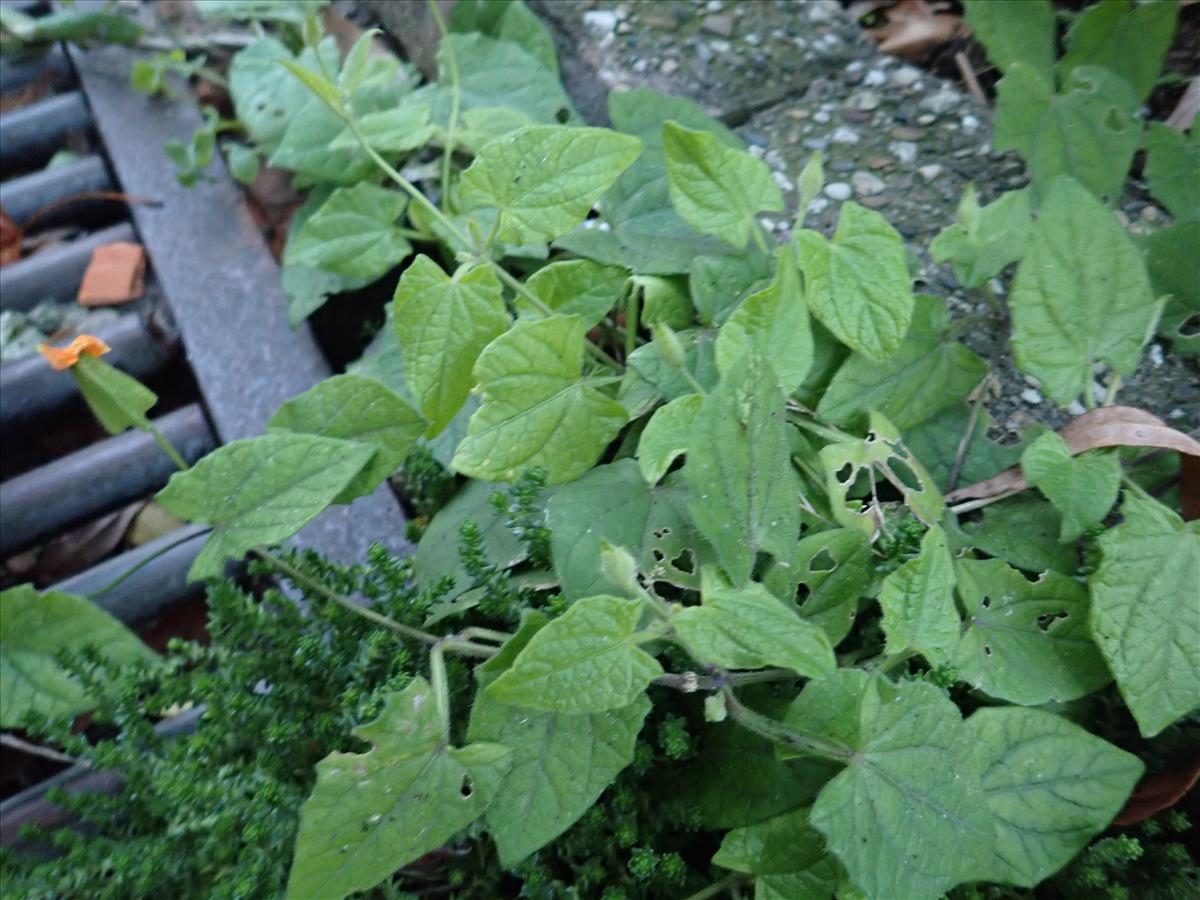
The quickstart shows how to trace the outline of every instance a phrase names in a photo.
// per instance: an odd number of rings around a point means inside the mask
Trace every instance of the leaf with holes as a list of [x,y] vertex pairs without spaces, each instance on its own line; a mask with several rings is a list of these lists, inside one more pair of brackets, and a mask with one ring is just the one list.
[[955,583],[954,566],[943,529],[935,524],[923,537],[919,556],[902,565],[884,579],[879,596],[879,602],[883,612],[882,627],[886,640],[886,653],[896,654],[911,650],[921,653],[934,667],[949,662],[959,640],[960,624],[953,592]]
[[1134,88],[1138,102],[1144,101],[1150,94],[1158,79],[1165,55],[1174,34],[1179,4],[1174,2],[1156,3],[1134,3],[1129,0],[1114,0],[1082,10],[1066,35],[1067,51],[1058,64],[1060,77],[1067,79],[1081,67],[1102,67],[1114,73]]
[[[525,286],[548,307],[556,313],[579,315],[589,329],[602,322],[623,292],[628,276],[626,270],[618,267],[604,266],[589,260],[566,260],[552,263],[540,269],[528,278]],[[514,297],[514,305],[520,314],[534,318],[541,318],[544,313],[521,295]]]
[[645,480],[650,484],[656,484],[668,470],[675,459],[685,453],[689,444],[693,423],[703,403],[704,397],[699,394],[689,394],[678,398],[657,409],[646,424],[638,443],[638,464]]
[[1155,302],[1139,251],[1114,216],[1079,183],[1064,177],[1056,181],[1040,211],[1029,248],[1018,269],[1009,300],[1013,321],[1013,346],[1016,362],[1021,370],[1040,379],[1045,393],[1064,406],[1091,388],[1094,364],[1104,362],[1126,377],[1136,370],[1142,347],[1152,333],[1162,305]]
[[1098,538],[1103,555],[1101,564],[1089,581],[1093,596],[1091,630],[1143,735],[1154,736],[1177,719],[1200,706],[1200,603],[1195,586],[1200,582],[1200,523],[1184,523],[1176,513],[1149,497],[1127,491],[1121,510],[1124,522]]
[[799,531],[799,482],[791,462],[785,422],[785,400],[770,364],[754,354],[747,354],[726,371],[718,387],[706,397],[693,422],[684,474],[691,490],[687,506],[699,531],[711,543],[723,568],[736,586],[747,582],[759,550],[783,557],[791,552]]
[[637,646],[636,631],[646,609],[642,601],[599,595],[576,601],[566,612],[535,634],[513,663],[512,667],[486,688],[485,695],[502,702],[546,711],[570,713],[595,713],[627,707],[640,697],[653,679],[664,672],[656,660]]
[[762,211],[784,212],[782,194],[765,163],[741,150],[725,146],[709,131],[693,130],[670,120],[663,125],[662,140],[670,199],[675,210],[690,226],[703,233],[713,235],[740,249],[745,247],[753,230],[758,227],[757,216]]
[[555,316],[535,321],[521,321],[490,344],[480,356],[473,371],[483,403],[471,419],[466,438],[460,444],[451,463],[454,470],[474,478],[512,481],[529,468],[545,467],[549,485],[571,481],[589,470],[626,421],[626,409],[580,377],[584,351],[584,325],[578,316]]
[[879,213],[862,207],[851,201],[842,205],[836,231],[831,242],[816,231],[801,230],[793,237],[804,276],[807,302],[812,313],[842,342],[875,362],[884,362],[898,349],[911,323],[914,304],[903,241],[898,233]]
[[1096,691],[1112,680],[1088,628],[1089,602],[1087,590],[1071,578],[1049,571],[1034,583],[1000,560],[981,561],[965,559],[957,561],[958,590],[964,611],[963,632],[952,662],[961,680],[993,697],[1028,706],[1075,699]]
[[469,207],[498,207],[502,215],[497,236],[499,240],[516,245],[555,240],[581,223],[599,198],[640,154],[643,144],[636,138],[606,129],[553,126],[530,126],[498,138],[482,148],[461,179],[460,198]]
[[547,514],[553,563],[564,595],[571,599],[599,593],[622,593],[621,588],[606,577],[600,562],[603,542],[625,548],[635,557],[647,581],[671,583],[681,587],[695,587],[698,582],[693,547],[698,540],[686,510],[686,490],[674,477],[662,486],[647,485],[633,459],[626,459],[596,468],[574,482],[559,489],[549,503]]
[[1117,499],[1122,475],[1120,460],[1114,451],[1095,451],[1073,456],[1065,441],[1056,433],[1048,431],[1027,447],[1021,458],[1021,468],[1028,482],[1046,496],[1062,514],[1059,542],[1073,541],[1105,517]]
[[375,448],[360,443],[312,435],[277,432],[224,445],[197,462],[191,469],[174,474],[154,498],[170,512],[187,521],[210,523],[214,528],[187,573],[190,581],[222,576],[226,559],[236,559],[255,546],[275,544],[293,535],[339,497],[375,456]]
[[847,668],[809,684],[790,708],[783,722],[845,749],[847,767],[822,788],[812,808],[811,820],[858,889],[873,897],[937,898],[957,884],[974,879],[991,851],[995,828],[980,802],[979,767],[957,708],[939,689],[928,683],[912,682],[893,684],[881,676]]
[[1074,575],[1080,565],[1075,545],[1061,543],[1058,539],[1062,526],[1062,515],[1051,503],[1027,493],[988,506],[982,512],[982,520],[962,525],[967,542],[985,553],[1026,571],[1039,573],[1049,569],[1067,575]]
[[406,269],[397,286],[393,302],[393,322],[403,359],[406,379],[421,412],[430,422],[430,434],[437,434],[446,426],[463,405],[474,383],[471,370],[483,349],[506,330],[510,320],[505,307],[500,282],[488,266],[461,267],[450,277],[429,257],[421,255]]
[[374,448],[375,453],[371,460],[333,502],[346,503],[370,493],[399,467],[424,431],[425,422],[408,404],[378,381],[361,376],[346,374],[324,380],[305,393],[284,403],[268,423],[268,430],[315,435],[352,441]]
[[1063,867],[1117,815],[1145,768],[1140,760],[1060,717],[1040,710],[1009,708],[978,709],[965,723],[982,764],[982,788],[996,828],[992,859],[980,879],[1031,888]]
[[19,728],[24,717],[30,712],[56,719],[84,712],[96,704],[97,698],[88,694],[85,687],[60,666],[55,657],[61,651],[79,652],[90,645],[98,650],[100,658],[113,666],[155,661],[156,655],[119,621],[84,597],[60,591],[37,592],[31,585],[22,585],[0,592],[0,714],[0,727]]
[[354,729],[353,736],[372,745],[366,753],[333,752],[318,764],[315,788],[300,810],[300,822],[287,892],[288,898],[339,898],[375,887],[397,870],[437,847],[483,814],[513,761],[510,749],[495,743],[473,743],[461,748],[446,745],[448,724],[441,721],[430,685],[418,675],[403,691],[388,694],[378,719]]
[[[800,615],[822,627],[835,647],[850,631],[856,614],[859,598],[866,594],[871,580],[871,546],[866,534],[855,528],[836,528],[805,536],[796,546],[785,566],[777,566],[768,571],[765,582],[769,589],[783,600],[799,603]],[[805,592],[797,601],[797,592],[802,586]]]

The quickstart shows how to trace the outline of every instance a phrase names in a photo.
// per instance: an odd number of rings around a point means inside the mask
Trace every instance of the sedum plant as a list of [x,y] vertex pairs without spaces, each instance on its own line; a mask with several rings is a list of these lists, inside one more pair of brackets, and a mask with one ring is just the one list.
[[[939,897],[963,884],[1034,888],[1067,866],[1124,806],[1160,742],[1195,733],[1200,695],[1200,529],[1146,489],[1136,447],[1200,456],[1197,442],[1142,411],[1113,404],[1167,305],[1151,261],[1095,195],[1110,183],[1043,150],[1044,122],[1023,133],[1033,185],[981,209],[972,192],[931,250],[980,291],[1016,263],[1008,298],[1015,360],[1058,403],[1098,406],[1056,433],[1041,427],[1014,446],[991,441],[981,400],[990,365],[961,344],[941,298],[914,295],[902,238],[879,213],[845,202],[832,237],[805,228],[803,207],[786,243],[772,239],[760,217],[785,206],[766,166],[691,102],[636,89],[610,98],[611,130],[581,126],[559,84],[544,30],[520,4],[462,4],[440,47],[441,80],[411,91],[362,39],[343,60],[310,24],[299,56],[267,37],[237,55],[229,79],[253,151],[316,185],[289,238],[283,276],[298,319],[336,292],[379,278],[407,258],[377,350],[352,369],[285,403],[263,436],[231,443],[174,476],[156,499],[178,517],[213,526],[190,577],[210,580],[246,553],[361,624],[373,645],[405,656],[404,675],[368,685],[372,702],[347,711],[304,786],[285,894],[324,899],[403,885],[445,846],[465,840],[488,856],[492,882],[524,872],[529,896],[593,895],[620,881],[613,858],[581,864],[556,894],[544,874],[582,828],[598,838],[596,809],[634,808],[625,778],[647,771],[639,736],[655,721],[668,765],[635,787],[705,838],[682,850],[633,845],[623,867],[646,896],[677,896],[685,883],[705,898],[753,882],[756,897]],[[422,484],[435,464],[463,478],[461,489],[429,522],[405,578],[440,595],[420,612],[350,596],[359,585],[318,576],[272,549],[325,509],[372,491],[408,458]],[[993,52],[1027,90],[1087,92],[1112,80],[1083,49],[1056,68],[1007,36]],[[988,6],[970,6],[986,43],[1013,24]],[[805,198],[821,189],[817,158],[798,178]],[[1092,392],[1095,364],[1116,372],[1106,398]],[[1183,220],[1200,214],[1186,190],[1169,194]],[[98,694],[78,690],[58,712],[81,712]],[[22,606],[5,594],[5,641]],[[1083,21],[1070,48],[1097,46]],[[517,484],[507,504],[489,499],[503,482]]]

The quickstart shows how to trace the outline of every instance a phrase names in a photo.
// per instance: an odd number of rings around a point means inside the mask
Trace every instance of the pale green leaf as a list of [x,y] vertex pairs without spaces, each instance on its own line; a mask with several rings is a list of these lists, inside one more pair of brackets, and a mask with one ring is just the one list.
[[289,260],[291,246],[306,223],[323,205],[337,187],[331,184],[323,184],[314,188],[291,219],[284,249],[281,276],[281,285],[288,298],[288,319],[293,328],[322,306],[331,295],[357,290],[369,283],[371,279],[341,275],[327,270],[300,265]]
[[1051,503],[1027,493],[985,507],[980,522],[966,524],[961,527],[971,545],[1018,568],[1039,573],[1049,569],[1072,576],[1079,566],[1078,554],[1074,545],[1060,543],[1059,536],[1062,526],[1062,516]]
[[453,469],[474,478],[514,481],[526,469],[542,466],[547,470],[547,484],[557,484],[572,480],[589,470],[628,418],[623,407],[580,378],[584,352],[584,323],[576,316],[558,315],[535,321],[521,321],[487,347],[477,361],[473,374],[483,401],[452,461]]
[[350,277],[374,280],[384,275],[412,252],[411,246],[395,224],[408,203],[403,194],[365,182],[335,190],[289,241],[287,263],[319,268]]
[[821,153],[817,150],[812,155],[801,171],[797,178],[796,183],[798,194],[797,208],[798,212],[796,226],[797,230],[801,227],[811,202],[821,191],[825,182]]
[[1056,432],[1046,432],[1026,448],[1021,458],[1021,467],[1027,481],[1049,499],[1063,515],[1059,539],[1063,543],[1077,539],[1083,532],[1103,519],[1116,501],[1122,474],[1120,459],[1113,451],[1095,451],[1073,456],[1065,441]]
[[370,462],[336,499],[336,503],[346,503],[370,493],[399,467],[424,431],[425,423],[402,399],[377,380],[346,373],[326,379],[305,393],[284,403],[268,423],[268,429],[321,436],[357,442],[373,448],[375,452]]
[[1128,84],[1110,71],[1087,65],[1074,70],[1059,94],[1054,92],[1053,84],[1025,63],[1016,62],[997,85],[997,106],[993,144],[997,151],[1014,150],[1024,157],[1033,183],[1031,189],[1035,200],[1043,200],[1058,176],[1066,174],[1078,180],[1087,190],[1110,203],[1115,203],[1138,146],[1141,124],[1134,114],[1139,105]]
[[406,378],[423,416],[430,421],[430,435],[439,433],[461,408],[474,384],[472,369],[484,348],[505,331],[510,321],[504,303],[500,282],[489,266],[461,267],[450,277],[429,257],[420,255],[404,272],[396,288],[393,304],[393,322],[403,358]]
[[973,34],[984,46],[990,61],[1004,73],[1014,63],[1025,63],[1047,81],[1053,81],[1056,52],[1056,24],[1054,8],[1049,0],[967,0],[964,4],[965,19]]
[[748,297],[740,303],[720,329],[715,347],[716,361],[720,371],[725,372],[745,353],[752,352],[770,361],[780,380],[779,388],[786,394],[790,394],[803,382],[812,365],[814,354],[813,340],[808,312],[793,251],[790,245],[784,245],[777,253],[777,272],[770,286]]
[[[623,268],[601,265],[590,260],[566,260],[552,263],[540,269],[527,279],[526,287],[554,312],[579,315],[589,330],[605,318],[623,291],[628,275]],[[542,312],[518,294],[513,302],[520,314],[540,319]]]
[[706,396],[693,422],[684,473],[691,490],[687,506],[698,529],[711,543],[725,572],[737,586],[748,580],[758,551],[767,551],[781,557],[790,554],[799,531],[800,485],[791,463],[785,421],[785,400],[770,364],[750,353],[734,364],[725,374],[717,388]]
[[250,185],[254,183],[259,173],[261,161],[257,152],[246,145],[230,142],[222,144],[228,168],[232,177],[239,183],[245,185]]
[[[283,43],[272,37],[262,37],[233,55],[229,71],[230,93],[237,119],[265,154],[274,152],[292,121],[311,96],[305,85],[277,62],[294,58]],[[316,48],[306,48],[297,60],[298,64],[318,72],[317,52],[330,70],[337,70],[338,53],[335,41],[330,39]]]
[[636,292],[641,311],[639,317],[640,323],[645,326],[662,323],[676,329],[684,329],[693,324],[694,313],[685,280],[677,277],[671,278],[652,275],[635,275],[629,278],[630,290]]
[[502,212],[498,238],[513,245],[557,239],[581,223],[601,196],[641,153],[642,143],[636,138],[605,129],[555,126],[530,126],[498,138],[481,149],[460,180],[461,202],[476,207],[496,206]]
[[638,464],[646,481],[651,484],[657,483],[667,471],[675,459],[686,452],[689,444],[693,422],[703,404],[703,395],[689,394],[677,398],[656,410],[648,422],[640,437],[638,447]]
[[1145,139],[1147,151],[1145,174],[1151,192],[1179,222],[1200,219],[1200,129],[1193,123],[1190,137],[1161,122],[1150,123]]
[[911,650],[921,653],[934,667],[949,662],[959,640],[960,624],[953,593],[955,582],[954,566],[943,529],[935,525],[923,537],[919,556],[901,565],[884,579],[879,596],[879,602],[883,612],[882,627],[886,640],[886,653],[896,654]]
[[1032,887],[1062,868],[1118,814],[1144,769],[1140,760],[1060,717],[1038,710],[1010,708],[986,708],[977,710],[965,723],[982,763],[982,785],[996,830],[993,856],[982,880]]
[[294,61],[287,59],[283,59],[278,62],[283,66],[334,113],[341,119],[346,115],[345,98],[337,86],[332,83],[321,73],[312,70]]
[[961,680],[994,697],[1027,706],[1075,699],[1096,691],[1112,679],[1088,628],[1089,602],[1086,587],[1057,572],[1045,572],[1037,582],[1030,582],[1022,573],[999,560],[978,561],[966,559],[957,561],[958,591],[964,612],[963,631],[953,663]]
[[780,212],[784,210],[783,198],[766,164],[741,150],[725,146],[708,131],[692,130],[672,121],[663,125],[662,144],[665,155],[669,194],[673,207],[690,226],[700,232],[713,235],[740,249],[745,246],[757,224],[757,215],[764,211]]
[[838,370],[818,404],[817,413],[824,420],[844,428],[861,429],[866,425],[870,411],[875,410],[885,415],[898,428],[907,429],[966,398],[987,372],[987,363],[948,334],[949,318],[942,298],[921,295],[917,297],[910,329],[895,353],[882,363],[857,353],[851,355]]
[[850,201],[842,205],[837,228],[831,242],[814,230],[800,230],[794,238],[800,265],[804,275],[806,296],[810,310],[837,338],[854,350],[877,362],[883,362],[898,349],[912,319],[914,303],[903,241],[898,233],[880,214]]
[[149,424],[146,414],[157,402],[157,395],[134,378],[89,354],[81,354],[78,361],[70,370],[79,389],[90,409],[108,433],[118,434],[129,428],[147,429]]
[[[619,399],[626,404],[629,395],[642,396],[651,405],[660,396],[669,401],[691,394],[696,390],[678,368],[664,360],[659,343],[651,342],[637,348],[628,358],[626,376],[622,383]],[[699,384],[707,390],[715,388],[719,379],[714,350],[715,333],[708,329],[695,329],[675,334],[684,347],[685,367]]]
[[1134,3],[1129,0],[1106,0],[1080,12],[1066,36],[1067,51],[1058,64],[1060,77],[1065,80],[1081,67],[1092,66],[1108,69],[1130,84],[1135,91],[1138,103],[1145,100],[1155,86],[1164,58],[1175,32],[1178,3],[1173,0],[1166,2]]
[[730,669],[755,669],[775,666],[790,669],[805,677],[814,677],[832,672],[836,667],[832,648],[823,630],[817,625],[804,619],[761,585],[751,582],[740,588],[732,588],[721,584],[720,578],[705,574],[702,605],[682,608],[671,616],[670,623],[678,638],[693,656],[702,662]]
[[155,498],[166,510],[187,521],[210,523],[213,527],[206,544],[189,569],[189,580],[221,576],[226,559],[238,558],[255,546],[273,544],[290,537],[337,499],[377,453],[373,447],[353,442],[305,434],[273,433],[254,438],[239,440],[218,448],[186,471],[176,473]]
[[548,504],[547,525],[550,529],[552,559],[564,596],[573,599],[599,593],[623,593],[620,586],[605,576],[600,563],[603,541],[631,552],[647,580],[694,588],[697,582],[692,547],[697,540],[685,508],[686,492],[672,479],[662,486],[647,485],[633,459],[624,459],[612,464],[597,467],[576,481],[559,489]]
[[413,557],[414,575],[418,585],[426,589],[448,575],[456,578],[451,598],[472,587],[470,578],[459,557],[460,530],[465,522],[472,521],[478,526],[482,540],[482,551],[486,562],[502,569],[508,568],[526,558],[528,550],[506,525],[506,517],[495,512],[490,500],[491,495],[505,486],[472,479],[434,517],[424,532]]
[[366,753],[333,752],[318,764],[316,785],[301,809],[295,852],[286,896],[330,900],[374,887],[400,868],[439,846],[483,813],[512,762],[511,750],[494,743],[474,743],[460,749],[448,745],[431,688],[423,678],[416,676],[405,690],[387,695],[378,719],[354,729],[353,736],[372,745]]
[[517,44],[554,74],[558,72],[557,58],[554,41],[546,25],[520,0],[461,0],[453,5],[450,15],[450,29],[455,32],[479,32],[493,38]]
[[56,657],[60,651],[78,652],[89,646],[96,647],[101,658],[115,666],[155,660],[155,654],[119,621],[84,597],[52,590],[40,594],[30,585],[23,585],[0,592],[0,727],[19,728],[25,715],[31,712],[53,718],[74,716],[93,707],[98,700],[58,664]]
[[[930,245],[930,255],[938,263],[952,262],[956,278],[963,287],[978,288],[1001,273],[1008,265],[1019,260],[1025,253],[1031,225],[1028,191],[1007,191],[996,201],[977,211],[977,219],[966,221],[960,204],[959,221],[943,229]],[[969,184],[964,194],[964,202],[974,200],[974,186]]]
[[854,885],[870,897],[937,898],[957,884],[974,879],[991,850],[995,832],[988,812],[979,805],[979,770],[957,708],[939,689],[925,682],[894,683],[856,669],[845,669],[809,684],[789,710],[784,722],[828,741],[844,745],[850,755],[845,769],[823,788],[812,808],[811,821],[846,869]]
[[1045,394],[1065,406],[1091,387],[1095,363],[1106,362],[1117,372],[1128,377],[1137,367],[1142,347],[1154,329],[1162,305],[1154,301],[1145,267],[1135,246],[1111,213],[1080,184],[1066,177],[1055,182],[1035,224],[1028,250],[1018,269],[1009,300],[1013,322],[1013,345],[1017,366],[1041,380]]
[[485,689],[485,695],[501,702],[547,711],[569,713],[594,713],[623,708],[635,702],[663,669],[654,658],[638,647],[633,637],[645,610],[643,601],[600,595],[576,601],[566,612],[535,634],[509,669]]
[[345,129],[345,120],[329,108],[320,98],[310,95],[291,118],[288,127],[268,161],[272,167],[291,170],[299,176],[299,182],[329,182],[340,185],[353,185],[361,182],[373,173],[375,165],[366,152],[357,146],[334,150],[329,146]]
[[[366,143],[380,154],[387,156],[409,152],[425,145],[434,134],[429,122],[430,109],[426,104],[410,103],[365,114],[355,119],[355,124]],[[352,150],[359,147],[359,140],[350,126],[346,126],[342,131],[329,145],[329,150]]]
[[738,256],[697,256],[691,263],[688,280],[692,303],[702,323],[706,325],[723,322],[738,303],[754,292],[768,286],[771,277],[770,256],[757,252],[749,252]]
[[1090,580],[1093,599],[1091,630],[1143,735],[1153,737],[1178,718],[1200,706],[1200,592],[1200,530],[1195,522],[1185,524],[1177,514],[1150,498],[1127,491],[1121,510],[1124,522],[1099,537],[1103,556],[1101,564]]

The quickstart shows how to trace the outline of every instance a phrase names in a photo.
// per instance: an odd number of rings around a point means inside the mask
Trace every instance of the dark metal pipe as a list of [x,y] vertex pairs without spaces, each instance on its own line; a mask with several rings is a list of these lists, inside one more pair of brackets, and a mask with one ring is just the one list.
[[61,45],[56,44],[43,54],[20,59],[0,58],[0,91],[6,92],[15,91],[33,82],[43,75],[47,75],[54,86],[62,85],[70,78],[71,70],[67,56]]
[[67,302],[74,301],[85,270],[89,264],[93,249],[116,242],[136,242],[136,236],[131,224],[125,222],[93,233],[84,238],[54,247],[0,268],[0,309],[26,311],[45,301]]
[[[73,526],[148,495],[164,485],[176,467],[148,433],[134,430],[112,437],[0,484],[0,556],[8,557]],[[156,427],[190,464],[213,449],[216,444],[202,410],[195,403],[155,420]]]
[[[0,183],[0,205],[19,226],[26,227],[34,214],[56,202],[81,194],[113,191],[113,185],[104,161],[100,156],[90,155],[62,167],[40,171]],[[81,200],[76,202],[65,203],[39,217],[34,225],[38,229],[85,220],[92,221],[102,220],[105,208],[109,219],[116,218],[116,211],[124,210],[124,206],[110,201]]]
[[81,91],[72,92],[50,97],[0,116],[0,164],[6,166],[20,164],[24,167],[32,168],[45,162],[59,149],[66,134],[85,130],[91,126],[92,119]]

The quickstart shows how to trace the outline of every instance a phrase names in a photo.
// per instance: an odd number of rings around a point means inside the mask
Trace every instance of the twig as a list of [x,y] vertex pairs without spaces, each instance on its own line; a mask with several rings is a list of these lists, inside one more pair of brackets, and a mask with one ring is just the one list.
[[30,230],[36,221],[56,209],[69,204],[91,200],[105,200],[117,202],[123,202],[130,205],[145,205],[158,208],[164,204],[158,199],[145,197],[110,191],[90,191],[67,196],[54,201],[36,210],[21,226],[23,232]]
[[89,760],[77,758],[61,752],[29,742],[6,733],[0,733],[0,744],[26,753],[56,762],[85,767],[90,767],[91,764]]
[[957,448],[955,458],[946,485],[945,492],[949,493],[955,489],[968,450],[974,435],[993,376],[993,369],[996,354],[994,353],[986,375],[977,388],[965,430]]
[[967,89],[969,93],[983,105],[988,107],[988,100],[965,53],[960,51],[955,54],[954,58]]

